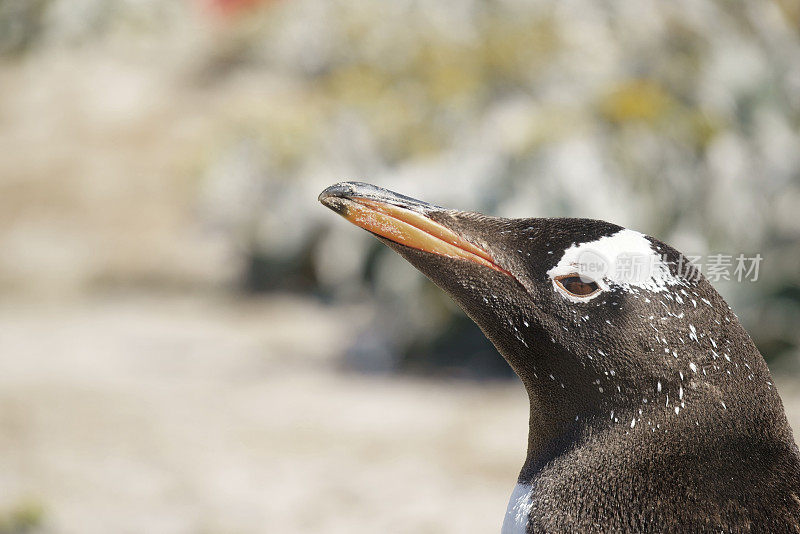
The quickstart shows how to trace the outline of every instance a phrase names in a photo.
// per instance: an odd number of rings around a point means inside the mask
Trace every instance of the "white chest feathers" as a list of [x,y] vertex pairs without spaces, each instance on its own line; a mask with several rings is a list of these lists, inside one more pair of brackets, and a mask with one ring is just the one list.
[[510,498],[503,524],[501,534],[525,534],[532,502],[531,501],[531,486],[528,484],[517,484],[514,489]]

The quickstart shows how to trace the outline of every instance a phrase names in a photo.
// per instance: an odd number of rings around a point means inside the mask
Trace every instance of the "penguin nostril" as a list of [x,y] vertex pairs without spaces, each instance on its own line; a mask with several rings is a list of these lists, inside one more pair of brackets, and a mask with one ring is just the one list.
[[594,294],[600,290],[598,284],[592,281],[582,277],[576,273],[556,277],[555,281],[561,288],[570,294],[577,297],[587,297]]

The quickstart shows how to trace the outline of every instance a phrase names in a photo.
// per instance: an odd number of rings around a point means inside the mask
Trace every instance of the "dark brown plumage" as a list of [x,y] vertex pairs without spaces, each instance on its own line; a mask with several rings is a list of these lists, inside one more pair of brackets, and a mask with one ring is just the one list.
[[[525,384],[530,401],[528,452],[507,517],[503,532],[800,532],[800,456],[766,363],[732,311],[707,280],[691,269],[680,253],[657,240],[602,221],[579,219],[506,219],[444,209],[365,184],[347,183],[329,187],[319,198],[324,204],[369,230],[447,292],[481,328]],[[609,257],[627,249],[654,260],[656,269],[640,279],[627,279],[609,271],[587,274],[575,254],[592,252]],[[558,282],[563,275],[584,277],[572,295]],[[362,213],[356,222],[351,213],[355,206],[369,205],[378,214]],[[431,244],[431,234],[457,249]],[[606,267],[621,262],[616,255]]]

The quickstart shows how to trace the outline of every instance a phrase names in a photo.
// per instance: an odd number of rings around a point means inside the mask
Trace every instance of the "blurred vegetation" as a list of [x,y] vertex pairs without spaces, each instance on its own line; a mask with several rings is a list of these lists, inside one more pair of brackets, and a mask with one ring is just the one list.
[[[131,251],[78,260],[70,275],[91,280],[187,280],[189,271],[198,285],[218,283],[251,291],[311,291],[340,300],[371,300],[392,313],[395,327],[379,318],[364,338],[369,351],[388,354],[385,369],[424,369],[423,353],[452,370],[459,354],[475,365],[452,374],[481,374],[497,360],[492,350],[458,311],[401,261],[315,204],[317,192],[342,178],[369,181],[445,205],[509,216],[577,216],[603,218],[653,234],[689,253],[762,253],[765,258],[759,283],[717,285],[738,311],[768,358],[797,357],[800,280],[796,271],[800,233],[800,9],[790,0],[751,3],[723,0],[590,2],[534,2],[485,0],[439,6],[420,2],[215,0],[175,3],[119,1],[9,0],[0,4],[0,52],[10,61],[46,65],[58,53],[76,65],[97,61],[89,51],[101,50],[107,63],[94,72],[104,89],[96,109],[88,90],[78,118],[93,135],[70,159],[129,149],[128,158],[110,165],[115,176],[75,163],[74,183],[120,183],[116,196],[97,190],[107,209],[126,214],[131,184],[140,184],[138,216],[160,236],[147,241],[136,235],[119,248]],[[113,116],[104,127],[103,113],[130,108],[129,124]],[[28,104],[33,113],[47,113],[40,101],[9,100]],[[358,340],[347,362],[364,362]],[[79,143],[83,131],[70,123],[69,134]],[[100,215],[90,231],[111,228]],[[125,221],[117,225],[133,234],[137,224]],[[51,109],[62,109],[65,101],[52,98]],[[11,139],[9,152],[27,144]],[[121,100],[142,82],[142,92]],[[32,78],[31,85],[60,83]],[[30,172],[44,177],[47,167]]]
[[21,502],[6,510],[0,510],[0,534],[30,534],[36,532],[40,532],[44,522],[45,512],[44,507],[38,501],[32,500]]
[[48,0],[6,0],[0,3],[0,55],[11,56],[22,53],[31,47],[40,38],[43,28],[43,16],[48,4]]

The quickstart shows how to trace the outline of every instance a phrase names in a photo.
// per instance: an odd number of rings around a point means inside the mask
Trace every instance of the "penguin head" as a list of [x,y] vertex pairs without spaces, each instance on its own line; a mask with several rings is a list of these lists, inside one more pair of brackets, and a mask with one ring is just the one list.
[[681,253],[656,239],[605,221],[565,218],[508,219],[442,208],[366,184],[348,182],[329,187],[320,196],[320,201],[355,224],[370,231],[448,293],[480,327],[540,402],[571,406],[570,416],[609,414],[612,420],[643,413],[647,403],[658,403],[669,412],[685,408],[690,388],[693,395],[723,395],[726,382],[744,380],[745,363],[751,374],[766,383],[769,372],[753,346],[753,357],[738,363],[736,377],[729,371],[731,343],[752,344],[725,302]]

